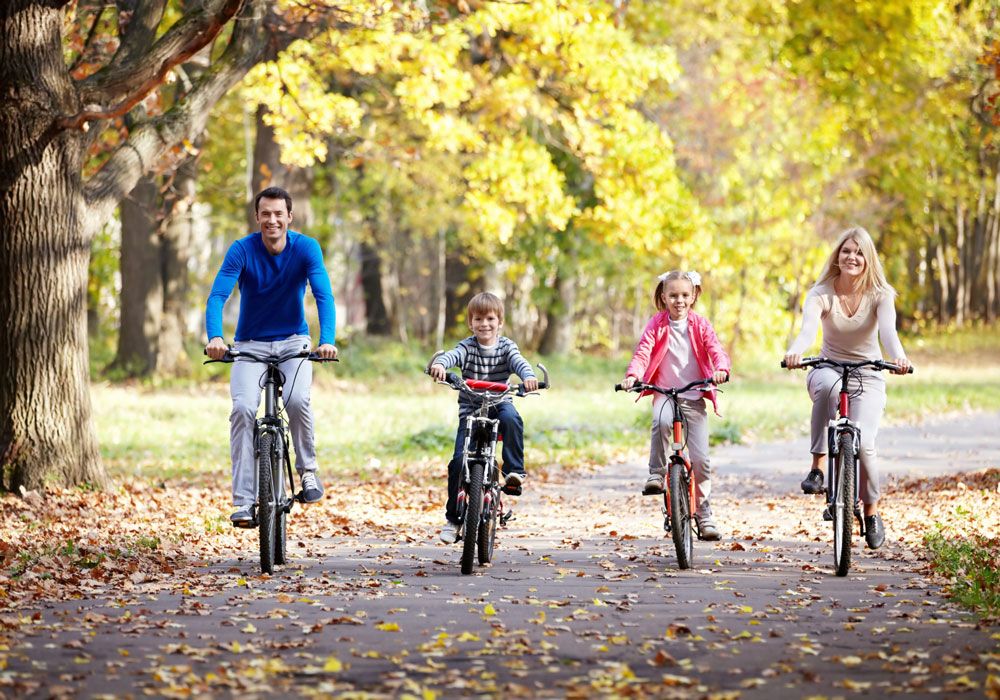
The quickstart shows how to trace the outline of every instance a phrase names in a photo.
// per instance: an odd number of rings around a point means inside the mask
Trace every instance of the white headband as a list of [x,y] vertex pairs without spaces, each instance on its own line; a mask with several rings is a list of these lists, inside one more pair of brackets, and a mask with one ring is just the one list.
[[[691,281],[692,285],[697,287],[701,285],[701,278],[700,274],[694,271],[681,272],[681,274],[687,277]],[[676,271],[668,271],[658,276],[658,280],[661,282],[665,281],[667,276]]]

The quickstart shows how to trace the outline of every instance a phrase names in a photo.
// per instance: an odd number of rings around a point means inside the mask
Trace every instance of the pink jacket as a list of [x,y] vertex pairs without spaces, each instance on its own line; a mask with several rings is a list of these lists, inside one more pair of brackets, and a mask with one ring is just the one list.
[[[669,311],[662,311],[653,316],[647,324],[637,344],[631,361],[626,371],[626,376],[634,376],[641,379],[644,383],[650,383],[658,369],[668,348],[669,320]],[[702,375],[710,378],[715,370],[722,370],[731,374],[731,360],[720,343],[710,322],[705,318],[692,311],[688,315],[688,331],[691,339],[692,349]],[[717,394],[714,389],[706,393],[718,416]],[[640,396],[646,395],[651,392],[643,392]]]

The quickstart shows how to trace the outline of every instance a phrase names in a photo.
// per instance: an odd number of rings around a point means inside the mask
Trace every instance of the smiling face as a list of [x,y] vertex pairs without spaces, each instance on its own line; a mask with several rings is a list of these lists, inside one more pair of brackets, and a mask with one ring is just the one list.
[[671,320],[677,321],[685,319],[695,300],[695,294],[694,287],[690,280],[682,278],[683,279],[672,279],[665,282],[662,294],[662,301],[669,313]]
[[283,250],[286,240],[288,226],[292,219],[292,215],[287,206],[286,201],[282,198],[265,198],[259,200],[256,215],[257,222],[260,227],[264,243],[270,253],[276,254]]
[[501,320],[494,311],[489,310],[480,312],[474,312],[469,321],[469,326],[481,346],[491,346],[495,344],[499,337],[499,331],[503,324]]
[[849,281],[853,284],[860,280],[865,271],[866,262],[859,245],[853,238],[848,238],[842,245],[838,253],[837,264],[840,271],[840,276],[845,277],[844,281]]

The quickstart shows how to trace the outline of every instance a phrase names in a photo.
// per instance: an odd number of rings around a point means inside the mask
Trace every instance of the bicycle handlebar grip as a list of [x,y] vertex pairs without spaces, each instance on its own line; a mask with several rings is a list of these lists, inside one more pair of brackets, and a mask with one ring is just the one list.
[[787,368],[786,362],[783,358],[780,363],[780,367],[783,368]]
[[614,389],[616,392],[625,390],[620,383],[616,383],[618,384],[615,384]]

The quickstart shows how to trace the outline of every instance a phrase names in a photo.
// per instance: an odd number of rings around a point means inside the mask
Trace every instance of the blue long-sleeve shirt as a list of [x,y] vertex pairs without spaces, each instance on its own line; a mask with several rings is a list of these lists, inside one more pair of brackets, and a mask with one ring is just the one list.
[[330,281],[323,260],[321,248],[316,240],[289,229],[285,248],[278,255],[271,255],[264,245],[260,231],[235,241],[228,250],[211,288],[206,307],[206,328],[209,339],[223,336],[222,319],[223,307],[237,282],[241,293],[239,317],[235,337],[236,341],[258,340],[263,341],[281,340],[293,335],[310,335],[304,309],[305,287],[307,280],[317,304],[320,326],[320,344],[335,344],[336,311]]

